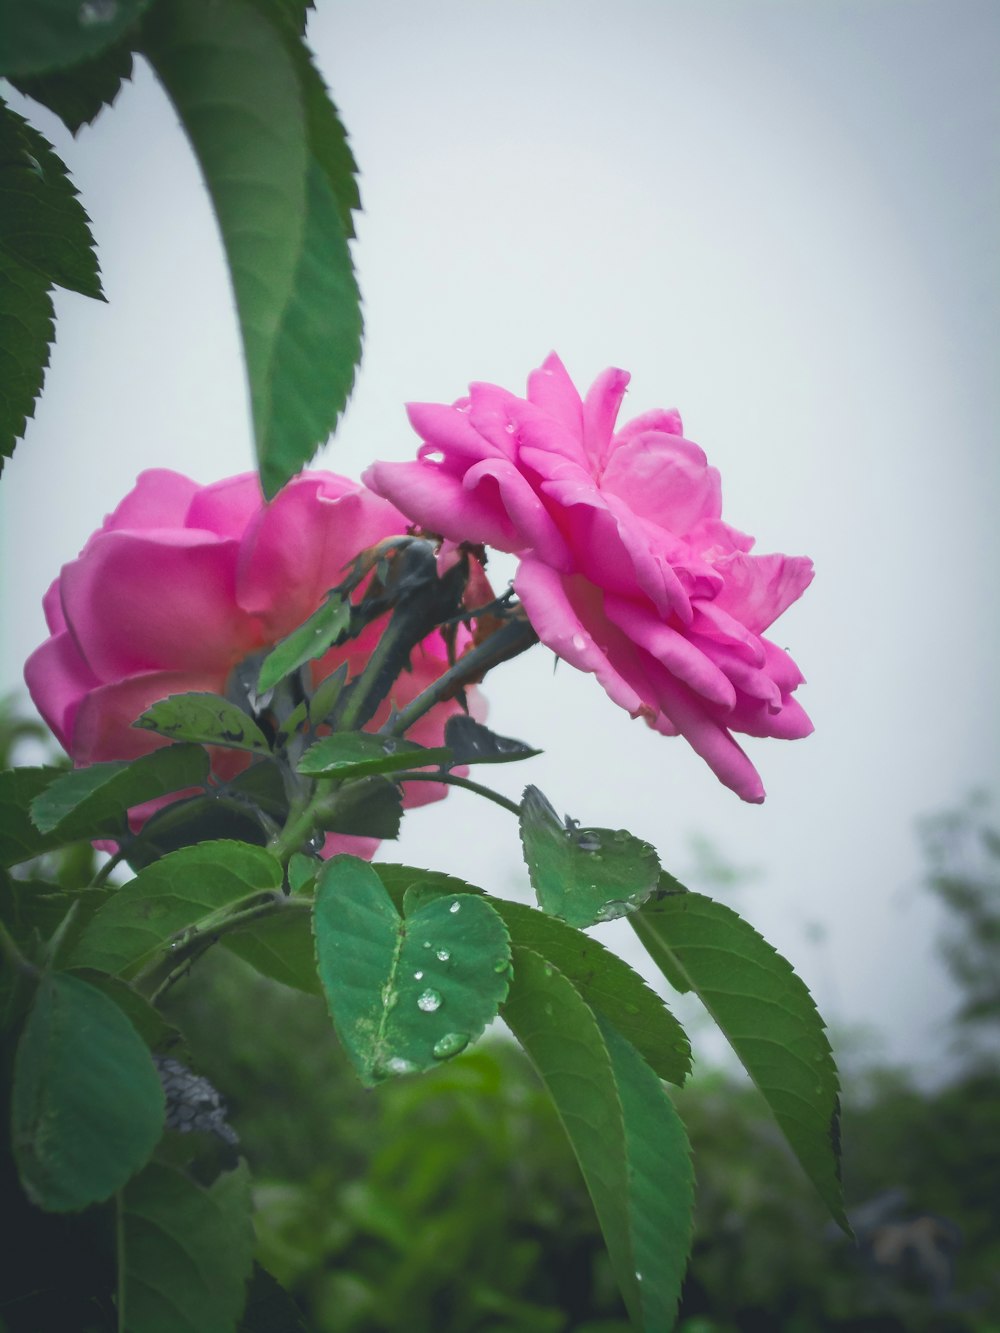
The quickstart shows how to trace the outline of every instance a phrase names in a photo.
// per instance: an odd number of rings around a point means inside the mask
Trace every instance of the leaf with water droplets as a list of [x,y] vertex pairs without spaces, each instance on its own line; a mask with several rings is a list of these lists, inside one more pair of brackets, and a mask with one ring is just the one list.
[[349,600],[331,592],[321,606],[310,617],[276,645],[262,662],[257,685],[257,693],[264,694],[284,678],[306,663],[323,655],[344,635],[350,624],[351,605]]
[[448,719],[445,728],[445,742],[452,750],[454,764],[489,763],[503,763],[517,761],[536,756],[542,752],[518,740],[498,735],[465,714],[460,714]]
[[839,1154],[839,1081],[822,1020],[808,990],[787,961],[733,910],[698,893],[686,892],[674,879],[664,876],[665,893],[629,919],[637,935],[670,982],[697,993],[767,1101],[789,1143],[838,1224],[850,1231],[843,1209]]
[[660,868],[654,848],[623,830],[578,827],[573,821],[560,822],[550,803],[535,786],[527,786],[522,802],[520,820],[522,845],[529,875],[542,909],[573,926],[582,928],[635,911],[649,896],[657,884]]
[[[313,925],[320,978],[336,1030],[361,1079],[370,1086],[390,1076],[426,1069],[452,1056],[476,1039],[496,1014],[508,990],[510,949],[506,928],[491,904],[471,894],[451,895],[427,901],[402,895],[403,916],[399,913],[374,868],[358,858],[338,855],[325,864],[317,878]],[[496,970],[496,961],[504,960],[504,970]]]

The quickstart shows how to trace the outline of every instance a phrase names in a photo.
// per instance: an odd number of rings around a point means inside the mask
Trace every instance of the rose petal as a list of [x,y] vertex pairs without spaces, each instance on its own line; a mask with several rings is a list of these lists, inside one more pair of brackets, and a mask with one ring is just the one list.
[[25,664],[24,677],[33,701],[44,719],[64,749],[69,749],[76,714],[82,697],[100,683],[80,653],[71,635],[64,631],[54,635],[31,654]]

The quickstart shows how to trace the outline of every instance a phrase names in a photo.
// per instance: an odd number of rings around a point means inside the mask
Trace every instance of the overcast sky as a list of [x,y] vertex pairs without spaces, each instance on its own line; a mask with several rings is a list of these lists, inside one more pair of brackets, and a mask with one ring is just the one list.
[[[360,160],[364,208],[355,249],[368,326],[364,365],[346,420],[317,463],[356,476],[373,457],[408,458],[416,447],[401,406],[408,399],[451,401],[475,378],[516,389],[553,348],[581,387],[612,363],[633,372],[622,417],[673,405],[723,476],[725,518],[758,537],[758,548],[813,556],[817,581],[774,632],[808,676],[800,695],[817,727],[806,742],[749,742],[769,794],[764,807],[743,806],[682,742],[653,735],[610,703],[596,684],[537,649],[489,681],[492,725],[544,747],[543,757],[496,775],[507,791],[535,781],[558,807],[587,822],[626,827],[655,843],[667,868],[698,878],[692,836],[706,837],[729,863],[757,871],[733,900],[809,980],[829,1020],[876,1023],[891,1055],[927,1066],[941,1045],[948,991],[931,939],[940,918],[921,890],[915,818],[957,804],[973,786],[996,787],[998,498],[997,393],[1000,10],[992,0],[645,2],[320,3],[309,33]],[[39,604],[44,588],[146,467],[167,465],[206,482],[253,466],[233,303],[209,204],[174,114],[144,66],[116,105],[74,141],[40,108],[28,112],[64,155],[94,222],[109,305],[58,293],[59,330],[43,402],[0,487],[4,624],[0,687],[16,685],[25,656],[45,635]],[[506,813],[459,792],[414,815],[392,857],[449,870],[504,893],[522,892],[516,826]],[[627,926],[603,928],[634,955]]]

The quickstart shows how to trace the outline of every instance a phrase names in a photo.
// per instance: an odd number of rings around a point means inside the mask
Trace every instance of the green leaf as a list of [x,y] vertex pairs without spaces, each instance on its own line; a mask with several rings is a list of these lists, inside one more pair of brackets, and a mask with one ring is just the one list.
[[73,968],[71,973],[109,998],[123,1013],[149,1049],[154,1050],[177,1041],[180,1035],[177,1028],[170,1024],[156,1008],[124,980],[93,969]]
[[164,1096],[148,1050],[118,1006],[85,982],[61,972],[43,977],[16,1053],[12,1099],[12,1134],[14,1153],[22,1183],[31,1201],[48,1211],[75,1211],[110,1197],[147,1160],[163,1130]]
[[54,313],[48,281],[36,272],[26,269],[0,251],[0,475],[6,459],[12,457],[16,442],[24,433],[28,419],[33,416],[35,402],[42,388],[49,359],[49,348],[54,338]]
[[[566,976],[591,1008],[601,1013],[639,1052],[660,1078],[682,1086],[690,1070],[691,1054],[685,1031],[660,999],[628,964],[592,937],[526,905],[490,897],[490,903],[507,926],[512,946],[529,947]],[[423,901],[428,897],[483,892],[447,874],[387,863],[375,863],[373,867],[398,908],[406,891],[411,889],[411,899]]]
[[88,296],[103,298],[88,216],[82,207],[63,163],[45,138],[0,99],[0,248],[14,261],[51,282]]
[[92,123],[102,109],[114,103],[123,82],[132,78],[133,60],[130,40],[127,34],[123,39],[107,48],[94,58],[76,65],[70,70],[13,78],[9,80],[18,91],[49,109],[75,134],[83,125]]
[[317,970],[315,948],[307,902],[304,898],[296,907],[263,919],[253,925],[228,934],[223,939],[223,944],[259,972],[287,986],[315,995],[323,994]]
[[189,692],[170,696],[152,705],[131,725],[177,740],[251,751],[260,754],[270,754],[267,740],[253,719],[241,709],[221,696],[208,692]]
[[245,1308],[237,1326],[236,1333],[310,1333],[293,1298],[266,1269],[254,1262]]
[[637,935],[665,975],[677,974],[697,993],[770,1106],[788,1142],[837,1222],[849,1231],[843,1208],[839,1163],[839,1082],[822,1020],[808,990],[785,959],[730,908],[694,892],[671,893],[648,904],[630,919]]
[[28,3],[8,0],[0,9],[0,74],[12,75],[34,74],[75,64],[92,58],[116,41],[136,21],[150,0],[81,0],[32,0]]
[[43,834],[57,834],[64,842],[100,834],[111,825],[120,826],[130,807],[190,787],[204,785],[208,777],[209,759],[204,749],[195,745],[175,745],[157,750],[130,762],[104,762],[71,771],[58,778],[31,802],[30,812],[33,822]]
[[444,747],[429,749],[411,740],[356,731],[335,733],[315,743],[303,755],[297,766],[299,772],[307,775],[351,779],[374,774],[436,766],[446,763],[451,759],[451,751]]
[[119,1331],[130,1333],[232,1333],[245,1303],[255,1241],[251,1215],[251,1179],[245,1162],[219,1175],[208,1189],[176,1167],[153,1162],[127,1186],[119,1200]]
[[57,845],[59,841],[39,832],[30,817],[31,802],[66,770],[53,766],[39,767],[21,767],[0,772],[0,865],[9,866],[31,858]]
[[521,839],[531,882],[543,910],[574,926],[584,927],[631,913],[645,901],[656,886],[660,868],[654,848],[623,830],[577,827],[571,820],[562,825],[549,802],[535,786],[525,788],[520,817]]
[[270,498],[311,456],[333,428],[349,396],[361,350],[360,302],[344,219],[356,197],[350,156],[342,129],[299,36],[267,9],[243,0],[173,0],[155,7],[144,26],[144,49],[172,101],[196,153],[218,218],[232,277],[247,366],[258,463],[265,494]]
[[308,662],[323,655],[344,635],[350,625],[351,601],[331,592],[318,610],[284,639],[279,642],[262,663],[257,685],[258,693],[263,694],[274,687],[278,682]]
[[507,993],[510,952],[505,926],[486,900],[468,894],[435,900],[411,910],[405,899],[402,920],[373,867],[355,857],[339,856],[329,861],[318,877],[314,913],[314,927],[320,976],[336,1031],[363,1082],[370,1086],[393,1075],[426,1069],[455,1054],[479,1036]]
[[520,741],[498,735],[468,716],[460,714],[452,717],[446,722],[444,738],[446,745],[452,752],[453,765],[476,763],[500,763],[516,761],[536,756],[542,752]]
[[570,981],[531,949],[514,948],[514,981],[502,1014],[531,1059],[553,1099],[578,1160],[594,1205],[617,1280],[635,1327],[655,1333],[672,1328],[692,1235],[693,1183],[687,1141],[682,1124],[660,1081],[612,1026],[591,1011]]
[[131,975],[173,935],[212,913],[246,897],[280,889],[282,881],[281,865],[261,848],[242,843],[222,840],[180,849],[159,859],[118,890],[90,923],[72,957],[74,967],[93,967],[109,973]]
[[297,852],[290,857],[287,868],[288,883],[292,894],[312,893],[314,885],[314,880],[321,864],[313,857]]
[[398,835],[402,818],[402,798],[399,788],[389,780],[381,776],[373,776],[348,783],[337,793],[335,810],[323,819],[323,828],[327,831],[381,839],[395,839]]

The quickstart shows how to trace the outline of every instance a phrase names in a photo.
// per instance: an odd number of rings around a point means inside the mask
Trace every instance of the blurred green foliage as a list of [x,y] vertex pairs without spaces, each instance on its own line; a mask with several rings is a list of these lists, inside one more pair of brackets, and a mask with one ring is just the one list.
[[[518,1048],[499,1033],[429,1075],[392,1080],[370,1092],[359,1086],[337,1043],[322,1001],[264,979],[227,951],[215,949],[172,990],[168,1016],[186,1035],[176,1053],[222,1091],[254,1174],[258,1259],[297,1297],[312,1333],[629,1333],[591,1205],[552,1105]],[[831,1224],[758,1095],[746,1082],[721,1071],[700,1072],[676,1098],[693,1144],[698,1182],[697,1235],[678,1325],[679,1333],[1000,1333],[1000,1063],[997,1034],[1000,933],[1000,844],[981,799],[926,823],[927,885],[948,911],[944,951],[962,998],[955,1029],[958,1057],[950,1081],[928,1092],[905,1072],[888,1070],[844,1047],[840,1063],[856,1072],[847,1080],[843,1121],[846,1198],[859,1243],[855,1249]],[[86,843],[45,867],[61,884],[89,879],[92,853]],[[9,718],[0,731],[0,751],[42,739]],[[100,1257],[88,1252],[81,1260],[92,1270]]]
[[[499,1034],[431,1075],[392,1081],[368,1093],[355,1083],[319,1001],[263,980],[232,957],[216,957],[175,988],[170,1015],[192,1039],[191,1059],[224,1093],[255,1174],[259,1259],[297,1296],[316,1333],[626,1333],[627,1326],[590,1205],[555,1112],[518,1048]],[[677,1098],[694,1147],[699,1186],[696,1242],[678,1326],[682,1333],[811,1333],[823,1330],[890,1333],[994,1333],[1000,1292],[1000,1062],[981,1052],[944,1087],[924,1092],[907,1073],[862,1065],[844,1096],[845,1186],[859,1245],[855,1248],[832,1226],[755,1090],[726,1072],[701,1073]],[[980,915],[1000,900],[999,860],[980,807],[972,806],[948,825],[963,847],[970,838],[987,851],[979,865],[975,914],[950,897],[949,957],[961,986],[967,954],[983,961]],[[929,881],[960,872],[940,843]],[[988,1022],[980,1006],[961,1021]]]

